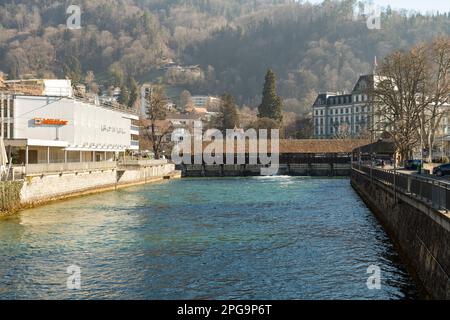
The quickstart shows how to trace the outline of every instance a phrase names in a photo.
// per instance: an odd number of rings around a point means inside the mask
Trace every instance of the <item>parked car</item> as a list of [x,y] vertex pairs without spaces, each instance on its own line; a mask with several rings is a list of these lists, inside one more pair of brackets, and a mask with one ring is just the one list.
[[433,170],[433,174],[439,176],[439,177],[447,175],[450,175],[450,163],[448,164],[443,164],[439,166],[434,168]]
[[417,170],[421,167],[423,166],[422,160],[406,160],[404,166],[405,169],[408,170]]

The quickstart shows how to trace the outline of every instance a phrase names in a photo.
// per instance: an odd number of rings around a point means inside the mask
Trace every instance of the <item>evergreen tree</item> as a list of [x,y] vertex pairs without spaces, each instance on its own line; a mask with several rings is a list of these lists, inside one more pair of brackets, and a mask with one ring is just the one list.
[[258,118],[269,118],[281,123],[283,119],[282,112],[282,102],[281,97],[278,96],[276,92],[276,77],[274,72],[269,68],[265,77],[265,82],[263,92],[262,102],[258,108]]
[[220,108],[219,117],[217,122],[224,133],[227,129],[233,129],[240,126],[239,114],[235,102],[234,98],[230,93],[225,93],[222,97],[222,102]]
[[128,106],[130,99],[130,95],[128,89],[125,85],[122,85],[120,88],[120,95],[118,101],[121,104],[125,106]]
[[130,77],[128,83],[129,81],[129,86],[130,90],[128,106],[129,108],[133,108],[135,104],[139,97],[139,91],[137,83],[133,77]]
[[12,63],[10,66],[9,72],[8,75],[8,80],[14,80],[19,79],[20,74],[18,69],[19,69],[16,63]]

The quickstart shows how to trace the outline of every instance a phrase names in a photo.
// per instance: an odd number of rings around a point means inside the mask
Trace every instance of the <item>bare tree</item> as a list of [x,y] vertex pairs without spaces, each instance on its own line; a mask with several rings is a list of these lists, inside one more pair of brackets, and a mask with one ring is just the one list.
[[168,100],[166,96],[164,87],[160,86],[155,86],[152,91],[152,92],[147,98],[147,102],[146,113],[148,126],[145,126],[145,132],[148,139],[149,139],[156,159],[160,159],[163,149],[164,141],[164,137],[169,133],[171,129],[171,125],[162,125],[161,121],[166,119],[167,114],[166,107]]
[[421,99],[425,101],[426,105],[422,113],[421,122],[421,135],[423,145],[429,150],[428,155],[428,161],[430,162],[434,159],[432,154],[437,134],[439,133],[442,120],[447,113],[447,109],[443,106],[449,102],[450,88],[450,37],[440,37],[435,39],[432,43],[427,46],[427,56],[428,60],[426,84]]
[[379,75],[374,76],[374,85],[369,89],[371,98],[371,103],[374,108],[374,120],[375,130],[388,132],[394,143],[401,162],[411,156],[414,149],[420,142],[420,135],[419,135],[421,119],[423,115],[423,111],[427,105],[426,99],[420,99],[424,92],[426,85],[426,70],[427,66],[426,57],[426,48],[423,46],[418,46],[407,52],[398,51],[386,57],[381,64],[379,71]]

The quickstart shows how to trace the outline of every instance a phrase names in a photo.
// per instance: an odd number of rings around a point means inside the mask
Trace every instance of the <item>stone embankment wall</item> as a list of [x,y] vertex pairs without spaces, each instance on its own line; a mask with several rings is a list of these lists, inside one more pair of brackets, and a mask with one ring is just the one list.
[[[78,172],[46,173],[38,175],[27,175],[24,180],[16,183],[21,183],[21,187],[19,190],[19,196],[16,202],[20,207],[29,207],[55,200],[121,188],[133,185],[143,184],[160,180],[181,177],[181,173],[175,170],[175,165],[165,163],[147,167],[128,167],[103,170],[81,170]],[[9,202],[2,202],[3,207]]]
[[351,184],[365,202],[369,206],[380,221],[389,235],[398,246],[402,255],[414,272],[413,273],[430,295],[436,299],[450,299],[450,216],[447,212],[438,211],[428,204],[410,195],[398,192],[394,195],[393,188],[370,178],[362,172],[354,170],[351,177]]

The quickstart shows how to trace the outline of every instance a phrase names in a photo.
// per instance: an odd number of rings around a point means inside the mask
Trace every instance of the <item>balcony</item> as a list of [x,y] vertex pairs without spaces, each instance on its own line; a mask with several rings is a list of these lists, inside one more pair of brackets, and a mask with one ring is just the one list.
[[133,135],[139,135],[140,130],[139,126],[133,125],[131,125],[130,129],[130,133]]
[[131,140],[130,145],[129,151],[130,150],[139,150],[139,141],[137,140]]

